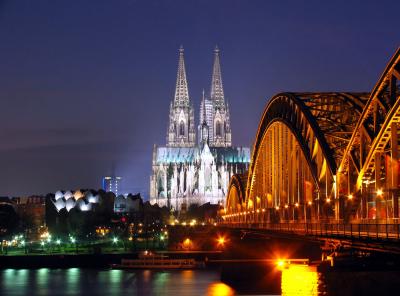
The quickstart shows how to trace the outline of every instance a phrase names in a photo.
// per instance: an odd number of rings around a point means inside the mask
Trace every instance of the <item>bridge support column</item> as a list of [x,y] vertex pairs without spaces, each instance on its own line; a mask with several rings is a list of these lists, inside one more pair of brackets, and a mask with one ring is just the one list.
[[368,208],[367,207],[367,203],[369,195],[369,190],[368,186],[364,185],[363,188],[361,195],[361,209],[360,218],[363,219],[367,218],[367,212]]
[[399,218],[399,202],[398,177],[399,179],[398,172],[399,163],[398,158],[399,158],[398,151],[398,130],[397,123],[391,123],[391,172],[390,193],[390,198],[392,199],[393,213],[393,218]]
[[342,220],[344,219],[344,215],[345,203],[344,198],[340,193],[340,186],[343,176],[339,173],[336,174],[335,187],[335,219],[338,220]]
[[375,214],[376,212],[375,218],[377,219],[381,219],[382,217],[381,216],[382,196],[377,194],[379,193],[378,192],[382,191],[381,176],[381,153],[376,151],[375,156],[375,191],[373,194],[374,199],[375,203],[375,210],[376,208]]

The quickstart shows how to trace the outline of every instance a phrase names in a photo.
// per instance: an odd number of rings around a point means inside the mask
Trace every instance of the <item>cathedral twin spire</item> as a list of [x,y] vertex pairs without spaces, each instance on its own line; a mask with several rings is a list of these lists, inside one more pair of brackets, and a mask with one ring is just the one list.
[[189,99],[188,86],[187,82],[185,66],[184,57],[184,50],[182,45],[179,50],[179,59],[177,77],[176,83],[176,87],[174,101],[175,106],[188,106],[189,104]]
[[[231,147],[231,137],[229,111],[225,103],[220,64],[219,53],[218,46],[214,51],[214,60],[211,87],[210,100],[206,99],[204,95],[204,89],[200,113],[200,120],[198,129],[199,133],[199,143],[203,142],[207,136],[210,146],[221,147]],[[195,146],[195,136],[193,108],[190,102],[184,59],[184,50],[182,45],[179,50],[179,59],[175,93],[174,100],[171,104],[170,109],[170,114],[169,127],[167,135],[167,147],[191,147]],[[207,130],[207,135],[203,135],[205,130]],[[203,126],[207,124],[207,129]]]
[[217,46],[216,47],[214,51],[214,61],[212,78],[211,89],[211,98],[215,103],[216,106],[224,106],[225,104],[224,94],[222,80],[220,64],[219,55],[219,50]]

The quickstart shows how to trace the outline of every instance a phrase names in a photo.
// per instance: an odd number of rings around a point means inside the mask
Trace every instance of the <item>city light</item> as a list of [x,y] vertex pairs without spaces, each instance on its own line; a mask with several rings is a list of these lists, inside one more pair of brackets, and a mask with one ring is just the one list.
[[184,249],[185,248],[190,248],[190,247],[192,243],[193,242],[189,239],[191,238],[186,238],[183,242]]
[[328,197],[326,200],[327,203],[330,203],[331,201],[330,197],[329,199]]
[[221,236],[219,236],[217,240],[219,246],[223,246],[225,243],[226,242],[225,237]]
[[71,243],[75,243],[76,241],[76,239],[75,238],[71,236],[70,239]]
[[118,242],[118,238],[117,237],[113,237],[112,242],[113,240],[114,245],[115,244]]
[[288,207],[288,205],[286,203],[284,207],[287,209]]
[[166,238],[162,235],[160,237],[161,242],[162,241]]
[[377,193],[377,196],[382,196],[383,194],[383,190],[382,189],[378,189],[376,193]]
[[310,201],[308,201],[308,205],[310,205],[311,207],[312,203],[311,201]]
[[295,207],[299,207],[299,203],[295,203]]
[[59,239],[57,239],[56,242],[57,245],[60,245],[61,244],[61,240]]
[[349,194],[348,197],[349,200],[353,199],[353,195],[351,194]]
[[278,210],[279,210],[279,206],[276,206],[275,209]]

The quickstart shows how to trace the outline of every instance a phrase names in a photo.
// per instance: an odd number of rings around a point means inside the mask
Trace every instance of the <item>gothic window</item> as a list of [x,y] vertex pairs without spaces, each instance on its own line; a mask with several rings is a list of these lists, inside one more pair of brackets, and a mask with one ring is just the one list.
[[185,126],[183,121],[180,122],[179,130],[179,134],[180,136],[184,136],[185,134]]
[[217,120],[216,127],[216,136],[221,136],[221,123],[218,121]]

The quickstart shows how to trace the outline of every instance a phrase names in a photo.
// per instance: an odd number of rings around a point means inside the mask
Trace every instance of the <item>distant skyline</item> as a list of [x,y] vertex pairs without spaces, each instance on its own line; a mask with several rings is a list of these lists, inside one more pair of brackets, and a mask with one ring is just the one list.
[[148,193],[153,144],[165,145],[169,106],[174,95],[179,45],[184,47],[189,93],[197,116],[203,88],[209,94],[212,74],[213,51],[216,45],[220,48],[222,76],[226,98],[229,102],[231,111],[232,139],[235,146],[252,146],[260,116],[269,98],[281,91],[370,91],[392,55],[400,45],[398,22],[399,1],[336,1],[332,2],[312,1],[260,1],[214,0],[206,1],[184,0],[169,1],[99,0],[88,1],[16,0],[0,0],[0,132],[0,195],[14,196],[54,192],[60,189],[101,188],[102,177],[114,173],[123,178],[127,191]]

